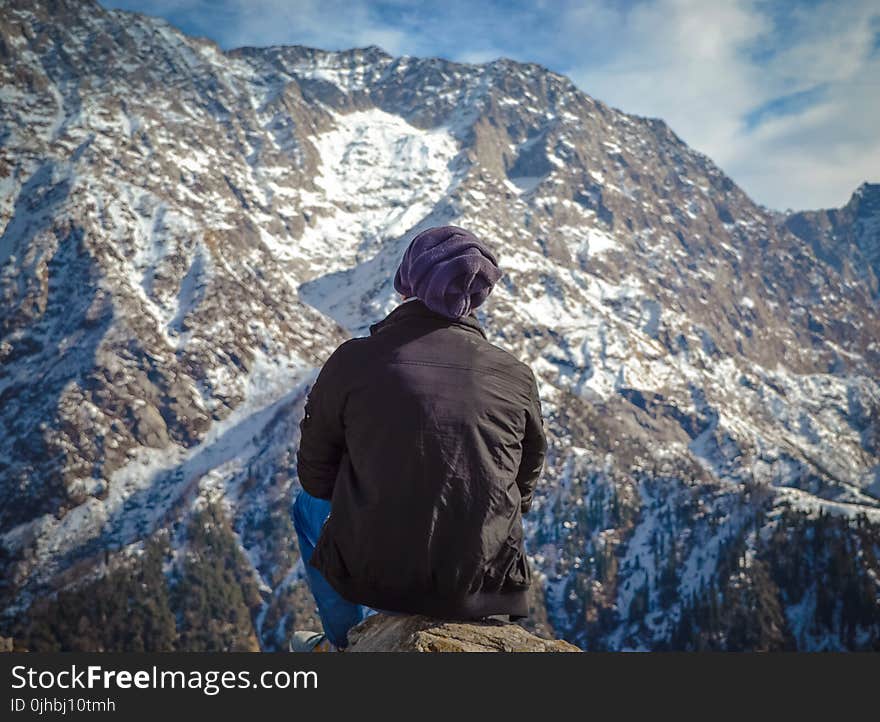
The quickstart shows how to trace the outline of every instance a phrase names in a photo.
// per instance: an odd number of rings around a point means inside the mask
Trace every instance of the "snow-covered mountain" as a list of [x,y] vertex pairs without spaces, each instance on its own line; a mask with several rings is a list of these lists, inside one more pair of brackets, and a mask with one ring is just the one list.
[[376,46],[334,53],[297,46],[222,50],[151,17],[104,9],[90,0],[14,0],[0,4],[0,495],[1,632],[32,648],[279,648],[290,629],[314,624],[288,512],[298,486],[294,460],[304,396],[326,356],[347,337],[362,334],[397,304],[391,278],[409,239],[422,228],[451,222],[469,228],[496,248],[505,275],[479,314],[490,339],[531,364],[539,378],[550,448],[545,473],[526,525],[536,578],[532,627],[590,648],[876,648],[880,643],[880,342],[878,186],[863,185],[844,209],[782,216],[753,203],[710,159],[686,146],[663,122],[613,110],[546,68],[503,59],[478,65],[386,54]]

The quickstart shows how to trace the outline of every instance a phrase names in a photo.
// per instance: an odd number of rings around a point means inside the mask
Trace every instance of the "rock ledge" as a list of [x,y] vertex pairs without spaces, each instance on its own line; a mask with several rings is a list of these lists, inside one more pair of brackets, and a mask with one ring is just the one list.
[[463,622],[442,620],[413,615],[399,616],[377,614],[369,617],[349,632],[348,652],[581,652],[580,648],[561,640],[548,640],[537,637],[518,625],[495,620],[476,622]]

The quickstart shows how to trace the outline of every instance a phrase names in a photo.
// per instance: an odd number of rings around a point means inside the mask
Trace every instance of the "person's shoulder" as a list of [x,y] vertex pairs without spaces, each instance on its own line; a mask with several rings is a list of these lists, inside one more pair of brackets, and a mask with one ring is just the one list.
[[337,346],[324,363],[325,367],[336,368],[358,363],[358,359],[361,357],[363,350],[362,342],[366,340],[364,337],[353,337],[347,339]]
[[493,365],[503,369],[513,377],[530,386],[534,380],[534,373],[530,366],[510,351],[489,341],[485,341],[484,345],[492,358]]
[[336,352],[343,354],[349,354],[356,353],[358,348],[366,341],[367,341],[369,337],[350,337],[344,341],[337,347]]

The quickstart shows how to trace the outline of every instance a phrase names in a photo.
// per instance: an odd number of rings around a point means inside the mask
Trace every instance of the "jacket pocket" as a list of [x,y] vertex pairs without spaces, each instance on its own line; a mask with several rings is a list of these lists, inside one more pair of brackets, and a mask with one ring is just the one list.
[[531,581],[531,573],[527,559],[522,548],[520,535],[509,535],[502,545],[498,553],[486,566],[482,588],[485,591],[496,591],[519,590],[529,588]]
[[519,548],[517,548],[514,563],[509,570],[504,585],[504,589],[513,589],[517,590],[526,589],[531,585],[531,569],[526,554]]

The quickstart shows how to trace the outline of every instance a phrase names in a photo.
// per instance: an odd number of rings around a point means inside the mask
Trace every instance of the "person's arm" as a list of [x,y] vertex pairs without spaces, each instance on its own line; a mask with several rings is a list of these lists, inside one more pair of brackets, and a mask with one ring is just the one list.
[[521,513],[525,513],[530,509],[535,488],[544,464],[547,447],[547,443],[543,427],[543,420],[537,384],[533,372],[531,378],[531,393],[529,403],[526,410],[526,420],[524,437],[522,443],[522,455],[516,481],[521,497]]
[[329,356],[307,395],[303,418],[300,423],[301,438],[297,454],[297,471],[302,488],[313,496],[323,499],[331,499],[340,462],[345,450],[345,440],[343,420],[344,395],[342,391],[342,379],[339,374],[340,346]]

